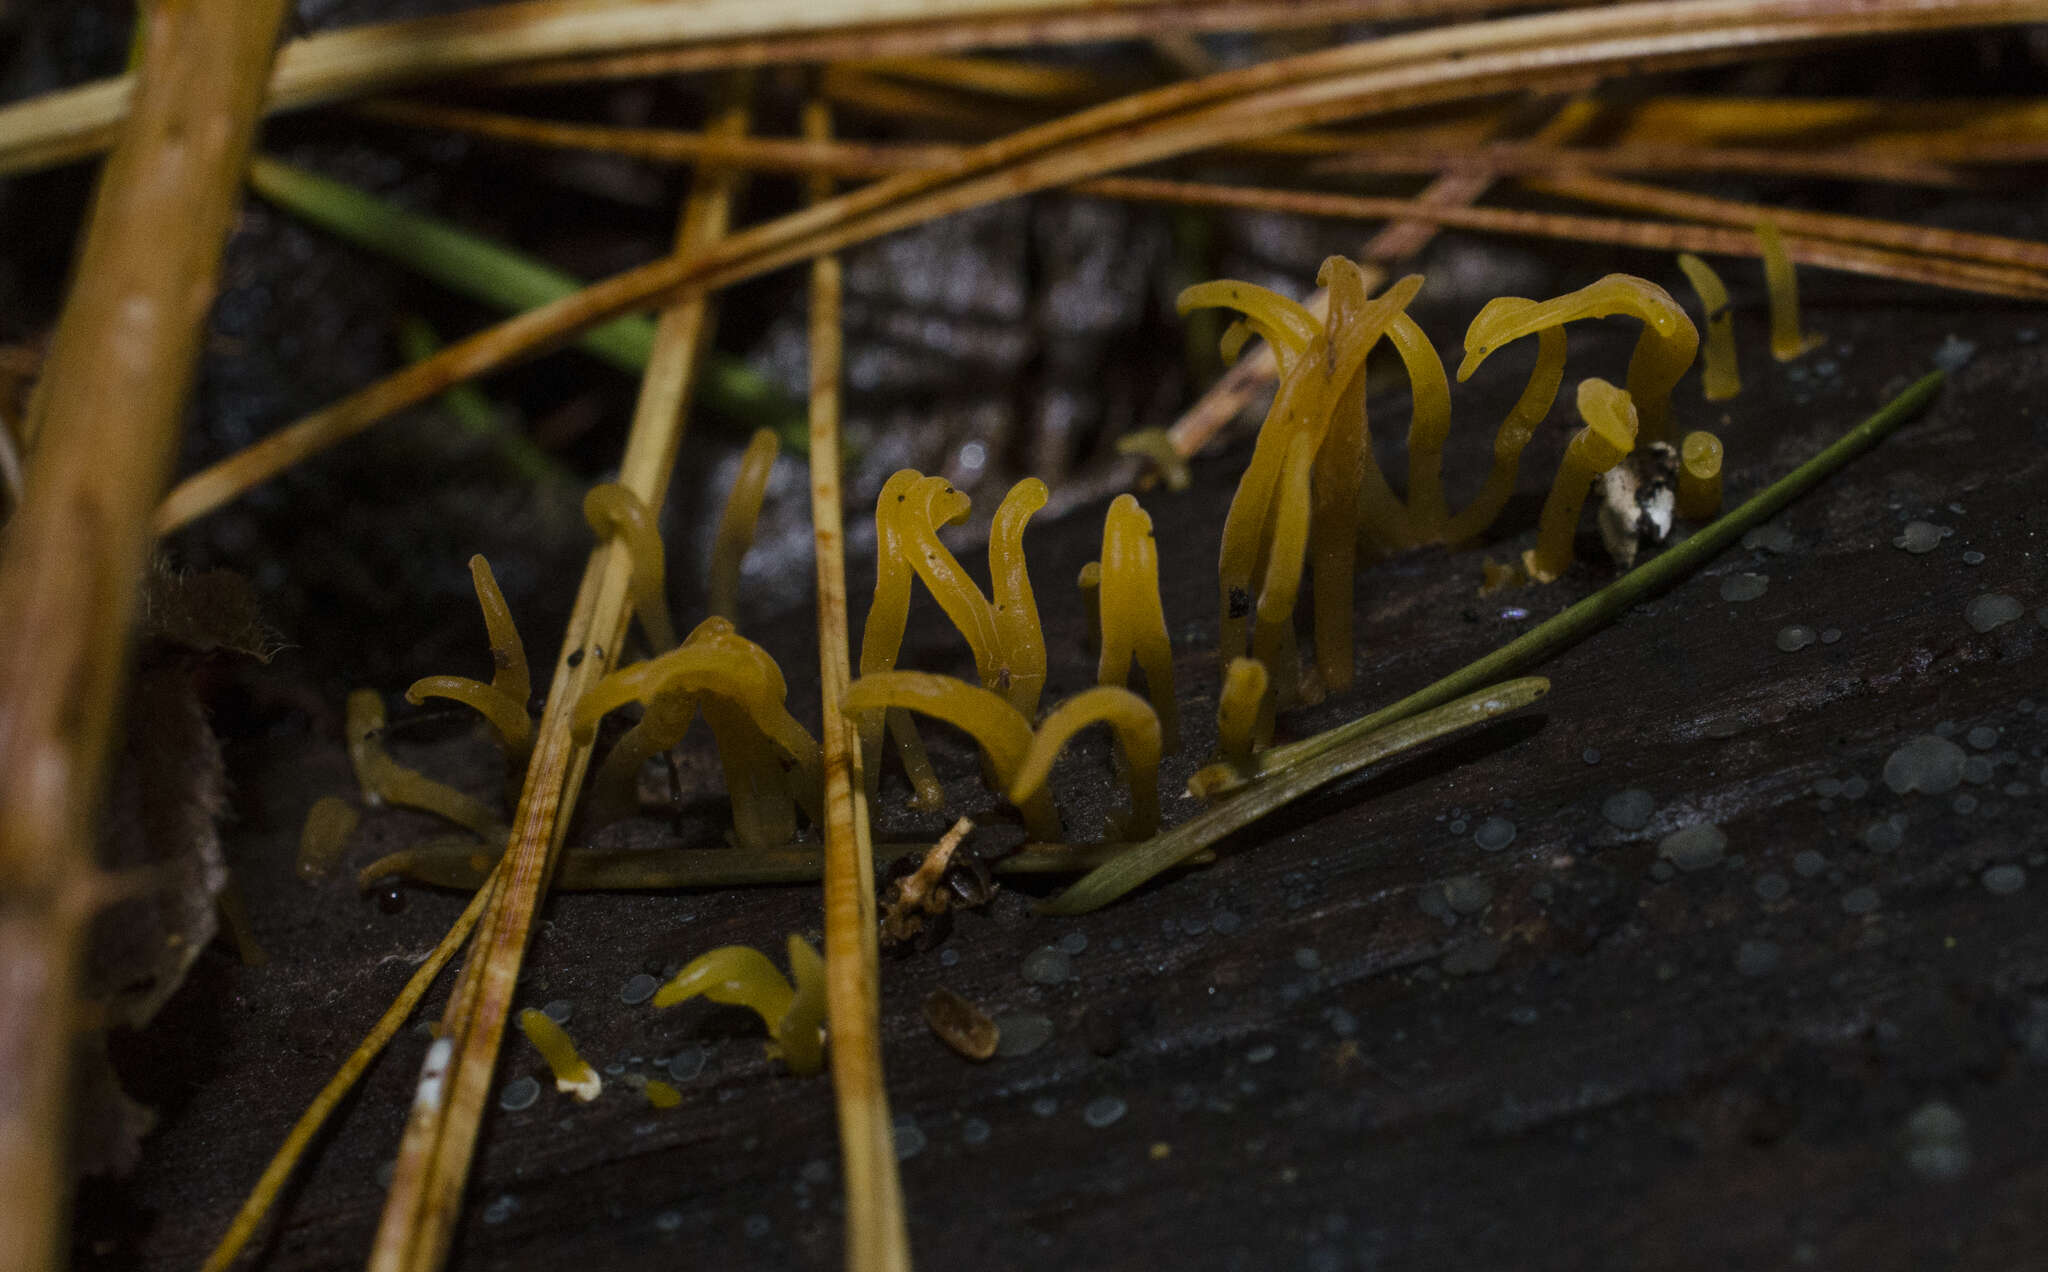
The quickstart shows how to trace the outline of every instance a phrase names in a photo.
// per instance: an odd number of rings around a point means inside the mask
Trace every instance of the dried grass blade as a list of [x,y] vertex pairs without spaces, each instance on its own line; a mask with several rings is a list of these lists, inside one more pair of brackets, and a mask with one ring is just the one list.
[[[369,1267],[378,1272],[427,1272],[446,1260],[490,1081],[531,927],[561,845],[591,753],[571,736],[574,710],[579,697],[618,659],[631,609],[631,560],[622,542],[608,541],[592,552],[564,639],[506,850],[503,883],[486,914],[442,1020],[441,1041],[431,1050],[401,1148]],[[683,428],[688,397],[710,320],[707,302],[701,296],[673,304],[662,315],[618,480],[652,509],[664,502]],[[709,168],[697,176],[678,231],[678,255],[704,251],[725,235],[738,178]],[[745,127],[746,110],[735,98],[718,127],[736,132]]]
[[[852,679],[844,556],[844,514],[841,490],[840,391],[843,358],[842,279],[839,259],[827,254],[812,265],[810,308],[810,472],[817,582],[825,823],[824,910],[830,1057],[846,1184],[846,1266],[854,1272],[906,1272],[911,1263],[883,1071],[879,1013],[879,953],[873,853],[858,738],[840,708]],[[803,120],[807,140],[830,141],[830,112],[824,101],[812,101]],[[820,177],[811,186],[814,201],[830,197],[830,184]]]
[[195,0],[147,7],[133,116],[98,184],[74,273],[29,412],[25,482],[0,555],[0,884],[0,1189],[0,1266],[51,1270],[64,1265],[75,996],[84,927],[95,907],[101,883],[92,855],[112,728],[127,686],[131,628],[152,540],[149,518],[174,461],[223,247],[240,203],[240,184],[284,6],[281,0]]

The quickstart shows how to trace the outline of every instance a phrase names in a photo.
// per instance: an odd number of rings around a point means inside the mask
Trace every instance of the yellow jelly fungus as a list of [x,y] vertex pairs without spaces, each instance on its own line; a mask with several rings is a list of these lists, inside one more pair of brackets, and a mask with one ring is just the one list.
[[430,697],[449,698],[474,708],[490,723],[508,753],[522,758],[532,740],[532,721],[527,707],[531,691],[530,673],[522,643],[506,603],[484,556],[472,555],[469,565],[490,640],[495,671],[493,679],[488,685],[466,677],[447,675],[429,676],[416,681],[406,692],[407,701],[417,706]]
[[1717,273],[1707,262],[1690,253],[1680,253],[1678,263],[1700,300],[1706,322],[1702,383],[1705,400],[1723,401],[1736,397],[1741,387],[1733,325],[1733,313],[1728,291]]
[[1386,336],[1401,358],[1412,389],[1413,408],[1407,441],[1408,469],[1407,509],[1411,535],[1419,542],[1434,542],[1444,537],[1449,515],[1441,480],[1441,460],[1451,421],[1449,386],[1440,357],[1417,323],[1404,312],[1397,314],[1388,325]]
[[590,805],[599,821],[608,821],[632,815],[638,810],[638,777],[647,760],[676,746],[685,735],[697,712],[697,696],[684,690],[658,694],[647,703],[641,719],[614,744],[592,782]]
[[1088,593],[1095,600],[1099,635],[1098,684],[1120,688],[1127,686],[1134,659],[1145,673],[1146,687],[1168,751],[1178,750],[1179,729],[1173,679],[1173,656],[1160,593],[1157,548],[1150,518],[1133,495],[1123,494],[1112,502],[1105,518],[1101,563],[1094,565],[1099,586]]
[[1103,570],[1099,561],[1092,561],[1083,565],[1077,576],[1076,585],[1081,593],[1086,619],[1087,640],[1091,651],[1099,653],[1101,628],[1100,589]]
[[1243,314],[1242,326],[1235,324],[1226,335],[1222,352],[1226,360],[1234,360],[1249,334],[1256,334],[1265,339],[1275,354],[1283,377],[1320,332],[1322,325],[1306,307],[1267,288],[1235,280],[1219,280],[1192,285],[1181,292],[1176,301],[1177,311],[1183,316],[1199,308],[1230,308]]
[[[693,694],[716,740],[741,843],[752,848],[785,843],[795,827],[788,803],[793,796],[815,821],[819,815],[821,772],[818,744],[786,710],[786,685],[779,668],[764,649],[732,631],[729,621],[713,617],[700,626],[688,642],[662,655],[613,672],[587,691],[578,703],[572,729],[578,741],[590,740],[602,716],[632,700],[652,704],[666,694]],[[785,760],[797,770],[788,773]]]
[[1677,501],[1677,514],[1689,520],[1708,520],[1719,514],[1722,498],[1722,481],[1723,445],[1716,436],[1706,431],[1694,431],[1686,435],[1681,444]]
[[1013,486],[996,511],[990,530],[988,551],[994,622],[998,639],[1001,691],[1027,719],[1035,718],[1046,675],[1046,650],[1022,544],[1022,534],[1030,518],[1045,506],[1050,493],[1042,480],[1028,477]]
[[655,1109],[667,1109],[679,1106],[682,1100],[681,1093],[673,1084],[657,1079],[650,1079],[645,1083],[644,1094],[648,1104]]
[[1036,733],[1030,747],[1010,783],[1008,794],[1012,802],[1022,808],[1045,787],[1055,758],[1074,734],[1097,722],[1108,723],[1114,731],[1128,781],[1132,812],[1116,829],[1120,838],[1135,840],[1148,838],[1157,831],[1159,822],[1158,773],[1161,756],[1161,724],[1155,712],[1145,700],[1121,687],[1096,687],[1072,696],[1049,714]]
[[754,540],[757,522],[772,469],[781,447],[774,430],[763,428],[756,431],[743,455],[726,501],[714,542],[708,584],[710,614],[736,619],[741,565]]
[[1759,223],[1756,229],[1764,270],[1770,317],[1772,354],[1780,362],[1793,361],[1825,341],[1823,336],[1802,334],[1796,269],[1774,222],[1766,220]]
[[780,1055],[795,1074],[816,1073],[822,1066],[822,1037],[825,1003],[823,959],[799,935],[788,938],[788,951],[796,987],[761,953],[749,947],[727,946],[713,949],[693,960],[654,995],[655,1007],[666,1008],[700,995],[714,1002],[744,1007],[759,1015],[774,1041],[770,1048],[771,1055]]
[[[895,510],[923,474],[905,468],[887,479],[878,497],[875,518],[877,542],[877,579],[873,598],[864,623],[859,667],[863,676],[894,669],[907,626],[912,575]],[[863,751],[865,779],[871,799],[876,793],[880,770],[880,749],[885,729],[895,741],[903,767],[915,790],[912,805],[935,811],[943,806],[943,794],[910,716],[900,711],[867,713],[856,720]]]
[[[1493,464],[1479,494],[1447,524],[1443,537],[1450,544],[1465,543],[1483,532],[1494,522],[1514,491],[1519,472],[1519,459],[1538,426],[1547,418],[1561,386],[1567,354],[1567,339],[1562,325],[1537,331],[1538,347],[1536,363],[1522,393],[1496,432],[1493,450]],[[1534,302],[1513,298],[1499,298],[1489,304],[1488,309],[1505,304],[1533,306]],[[1484,309],[1475,326],[1486,317]]]
[[1696,356],[1699,333],[1680,305],[1663,288],[1636,276],[1612,273],[1579,290],[1537,304],[1504,305],[1497,301],[1484,308],[1468,330],[1458,380],[1464,382],[1490,354],[1516,339],[1577,320],[1624,314],[1645,323],[1629,364],[1627,386],[1642,423],[1644,441],[1662,440],[1668,431],[1670,394]]
[[1266,665],[1272,681],[1270,700],[1287,706],[1301,699],[1301,677],[1292,618],[1306,555],[1311,507],[1312,437],[1302,434],[1289,447],[1274,504],[1273,521],[1265,570],[1258,596],[1253,645],[1254,657]]
[[596,1098],[602,1091],[602,1080],[595,1070],[578,1054],[572,1041],[564,1030],[541,1011],[529,1008],[520,1011],[519,1027],[542,1056],[552,1071],[558,1091],[572,1095],[580,1101],[587,1102]]
[[1178,492],[1186,490],[1192,482],[1192,472],[1186,458],[1174,444],[1167,429],[1151,428],[1128,433],[1118,439],[1114,446],[1119,454],[1142,457],[1150,461],[1154,469],[1169,491]]
[[585,518],[594,533],[603,539],[621,539],[632,561],[631,597],[644,634],[655,653],[666,651],[677,643],[666,596],[665,556],[653,514],[634,492],[614,482],[593,487],[586,495],[583,507]]
[[1581,382],[1577,394],[1577,408],[1586,425],[1569,442],[1540,516],[1538,546],[1524,554],[1524,568],[1536,582],[1552,582],[1572,563],[1573,541],[1585,500],[1596,477],[1612,468],[1634,449],[1639,419],[1630,394],[1601,379],[1591,378]]
[[296,862],[297,874],[310,882],[331,874],[359,820],[359,815],[353,806],[338,797],[324,795],[312,805],[303,824]]
[[1262,710],[1267,699],[1269,677],[1264,664],[1250,658],[1237,658],[1228,665],[1218,703],[1218,726],[1220,755],[1225,763],[1245,773],[1250,773],[1258,740],[1256,735]]
[[502,840],[508,831],[494,811],[478,800],[399,763],[384,750],[380,736],[387,720],[382,699],[374,690],[362,689],[350,693],[346,706],[345,726],[349,756],[363,794],[369,801],[399,805],[434,813],[469,829],[487,840]]
[[[1001,696],[952,677],[920,672],[896,671],[861,676],[849,689],[843,709],[857,720],[859,712],[894,707],[940,719],[970,734],[977,741],[1000,788],[1010,787],[1032,743],[1032,724]],[[1059,819],[1047,792],[1041,790],[1020,807],[1029,833],[1042,842],[1057,842],[1060,837]]]
[[968,498],[942,477],[921,477],[895,507],[902,544],[911,568],[969,644],[975,660],[978,678],[983,686],[1000,691],[1002,675],[1000,641],[991,604],[955,557],[937,538],[938,528],[964,521],[971,507]]

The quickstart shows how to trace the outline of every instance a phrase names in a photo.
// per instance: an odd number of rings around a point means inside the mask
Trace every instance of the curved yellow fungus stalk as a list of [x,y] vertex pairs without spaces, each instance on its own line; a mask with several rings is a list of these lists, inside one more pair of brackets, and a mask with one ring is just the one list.
[[362,689],[352,692],[346,701],[345,724],[348,754],[364,796],[374,803],[390,803],[434,813],[469,829],[487,840],[504,841],[508,829],[494,811],[478,800],[399,763],[384,750],[380,736],[387,720],[382,699],[374,690]]
[[[792,795],[816,819],[821,776],[819,745],[785,709],[786,685],[779,668],[764,649],[732,631],[729,621],[715,617],[700,625],[689,641],[667,653],[611,673],[590,689],[578,703],[572,730],[579,742],[593,737],[601,716],[631,701],[653,703],[666,694],[694,694],[716,739],[741,842],[750,847],[785,843],[795,826],[788,804]],[[785,758],[797,767],[794,776],[785,770]]]
[[1092,561],[1085,564],[1078,573],[1076,584],[1081,593],[1086,619],[1087,640],[1092,650],[1099,654],[1101,627],[1100,589],[1102,577],[1102,569],[1100,561]]
[[823,960],[803,938],[793,935],[788,938],[788,950],[796,987],[760,952],[744,946],[722,946],[697,957],[657,992],[652,1002],[658,1009],[673,1006],[701,994],[713,1002],[744,1007],[759,1015],[774,1041],[769,1048],[771,1056],[780,1055],[796,1074],[816,1073],[822,1065],[822,1034],[825,1002]]
[[621,538],[632,560],[631,591],[635,613],[654,653],[665,652],[677,644],[666,595],[664,551],[652,513],[633,492],[615,482],[594,486],[585,496],[583,512],[593,532],[601,538]]
[[532,722],[528,707],[532,684],[523,644],[502,593],[485,558],[480,553],[469,560],[474,585],[489,636],[495,670],[493,679],[488,685],[466,677],[447,675],[428,676],[417,681],[406,691],[407,701],[417,706],[430,696],[456,700],[478,711],[492,725],[507,753],[522,758],[532,741]]
[[296,871],[302,879],[313,881],[331,874],[359,820],[359,814],[349,803],[335,796],[323,796],[312,805],[303,824],[296,864]]
[[529,1008],[521,1011],[519,1018],[520,1028],[550,1066],[558,1091],[572,1095],[580,1101],[587,1102],[596,1098],[602,1091],[602,1080],[592,1066],[581,1058],[568,1034],[543,1012]]
[[1466,354],[1456,377],[1462,383],[1495,351],[1516,339],[1577,320],[1624,314],[1645,323],[1628,368],[1627,388],[1640,419],[1643,441],[1663,440],[1668,430],[1670,394],[1696,356],[1699,332],[1676,300],[1655,284],[1633,275],[1611,274],[1579,290],[1534,305],[1488,305],[1475,320],[1466,336]]
[[1236,280],[1216,280],[1193,285],[1181,291],[1176,301],[1177,312],[1183,316],[1199,308],[1227,308],[1239,311],[1245,317],[1226,331],[1222,351],[1225,361],[1233,361],[1250,335],[1255,334],[1265,339],[1272,349],[1283,378],[1322,330],[1322,324],[1302,304],[1267,288]]
[[1289,446],[1275,500],[1269,550],[1257,602],[1253,645],[1254,657],[1266,665],[1273,682],[1269,701],[1289,706],[1301,698],[1301,678],[1292,616],[1305,563],[1312,506],[1311,483],[1314,439],[1304,433]]
[[592,782],[590,802],[595,818],[605,822],[633,815],[639,808],[638,787],[640,773],[647,760],[680,744],[697,712],[697,696],[684,690],[658,694],[648,702],[640,720],[614,744]]
[[1635,448],[1639,416],[1629,394],[1605,381],[1591,377],[1580,384],[1577,394],[1577,408],[1586,425],[1570,440],[1540,516],[1538,546],[1524,554],[1524,568],[1536,582],[1552,582],[1571,564],[1576,528],[1593,480],[1616,465]]
[[1386,337],[1401,357],[1411,386],[1413,407],[1406,446],[1408,461],[1407,508],[1410,534],[1416,542],[1435,542],[1445,537],[1449,514],[1441,480],[1442,452],[1448,436],[1451,419],[1449,385],[1440,357],[1417,323],[1405,313],[1399,313],[1388,323]]
[[[895,510],[923,475],[908,468],[891,475],[878,496],[875,515],[877,571],[876,588],[864,623],[860,655],[861,675],[893,670],[907,626],[912,574]],[[912,720],[906,712],[898,711],[866,713],[856,720],[863,751],[864,773],[870,799],[876,795],[880,771],[880,750],[885,728],[895,741],[902,766],[914,789],[913,806],[933,811],[943,808],[943,792]]]
[[[859,712],[896,707],[937,718],[965,731],[977,740],[1001,789],[1009,788],[1032,743],[1032,724],[1006,700],[996,694],[948,676],[920,672],[892,671],[863,676],[849,688],[844,709],[857,720]],[[1048,794],[1042,790],[1019,807],[1031,836],[1046,842],[1057,842],[1060,836],[1059,819]]]
[[1686,435],[1681,444],[1677,509],[1679,515],[1690,520],[1708,520],[1718,515],[1722,500],[1721,472],[1723,460],[1723,445],[1714,434],[1704,431],[1694,431]]
[[1157,550],[1150,518],[1133,495],[1123,494],[1114,499],[1105,517],[1101,562],[1095,565],[1099,588],[1090,594],[1096,602],[1100,649],[1096,678],[1099,685],[1123,688],[1127,685],[1134,659],[1145,673],[1147,691],[1168,751],[1179,749],[1179,727],[1173,680],[1173,657],[1160,593]]
[[1706,322],[1706,334],[1702,375],[1704,398],[1709,401],[1725,401],[1739,394],[1741,385],[1733,326],[1733,311],[1725,284],[1708,263],[1692,253],[1680,253],[1677,261],[1701,302]]
[[1759,223],[1756,229],[1764,270],[1770,315],[1772,354],[1780,362],[1795,360],[1824,341],[1824,336],[1802,334],[1796,270],[1775,223],[1767,220]]
[[[1567,353],[1567,338],[1562,325],[1539,329],[1537,359],[1523,391],[1495,434],[1493,464],[1479,494],[1446,525],[1443,538],[1452,545],[1472,540],[1492,524],[1513,494],[1519,470],[1519,459],[1534,432],[1551,411],[1562,382]],[[1489,310],[1499,315],[1501,307],[1533,306],[1535,302],[1505,297],[1489,302],[1472,326],[1489,321]]]
[[1000,641],[991,604],[947,547],[936,538],[939,527],[964,521],[971,506],[968,498],[940,476],[920,477],[889,512],[897,519],[901,547],[911,568],[969,644],[975,660],[978,678],[984,687],[998,688],[1001,677]]
[[[1319,330],[1281,383],[1226,516],[1219,559],[1220,655],[1226,660],[1246,653],[1255,577],[1265,556],[1271,507],[1284,456],[1297,434],[1311,437],[1311,453],[1321,445],[1335,409],[1390,319],[1421,284],[1419,277],[1405,280],[1376,301],[1363,302],[1361,276],[1350,263],[1333,256],[1319,276],[1331,287],[1333,323]],[[1360,292],[1357,302],[1340,302],[1340,289]]]
[[710,614],[736,619],[741,566],[755,536],[757,522],[769,478],[780,449],[779,439],[771,429],[757,429],[744,453],[726,501],[714,542],[708,584]]
[[1167,429],[1149,428],[1125,434],[1116,441],[1115,448],[1119,454],[1142,457],[1150,461],[1158,475],[1169,491],[1178,492],[1186,490],[1191,485],[1192,473],[1187,460],[1173,443]]
[[1049,493],[1043,481],[1034,477],[1016,482],[999,506],[992,522],[988,548],[994,621],[999,647],[999,689],[1027,719],[1035,718],[1045,679],[1047,655],[1022,543],[1022,534],[1031,517],[1045,506]]
[[1243,772],[1250,773],[1256,748],[1262,744],[1258,731],[1269,686],[1269,677],[1264,664],[1254,659],[1238,657],[1228,665],[1218,703],[1219,749],[1224,762]]
[[1021,807],[1043,792],[1055,759],[1069,740],[1082,729],[1099,722],[1109,724],[1114,731],[1128,781],[1132,812],[1116,829],[1117,837],[1132,840],[1146,839],[1157,831],[1159,822],[1158,773],[1161,756],[1161,724],[1153,708],[1143,699],[1120,687],[1096,687],[1072,696],[1051,712],[1040,727],[1009,785],[1009,799]]

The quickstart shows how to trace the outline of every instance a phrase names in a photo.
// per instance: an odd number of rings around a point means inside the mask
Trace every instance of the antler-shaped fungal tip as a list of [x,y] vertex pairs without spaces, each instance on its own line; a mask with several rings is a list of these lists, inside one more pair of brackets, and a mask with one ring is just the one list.
[[825,1005],[823,961],[813,947],[797,935],[788,937],[788,950],[795,986],[761,952],[745,946],[720,946],[695,958],[657,992],[652,1001],[657,1008],[666,1008],[700,995],[714,1002],[747,1008],[760,1017],[772,1037],[770,1055],[780,1055],[795,1074],[815,1073],[822,1065],[822,1035]]
[[490,640],[495,672],[489,685],[467,677],[448,675],[428,676],[417,681],[405,692],[407,701],[417,706],[430,697],[442,697],[463,703],[480,713],[490,723],[505,750],[516,759],[522,757],[532,740],[532,722],[528,707],[532,684],[523,645],[507,604],[486,559],[479,553],[469,560],[474,586]]

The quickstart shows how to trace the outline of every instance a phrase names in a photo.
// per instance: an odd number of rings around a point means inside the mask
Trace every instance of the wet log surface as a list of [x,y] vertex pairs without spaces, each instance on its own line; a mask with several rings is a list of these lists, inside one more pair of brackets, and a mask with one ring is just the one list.
[[[1692,579],[1546,665],[1555,689],[1536,712],[1313,798],[1225,845],[1218,861],[1078,921],[1035,916],[1028,885],[958,919],[944,943],[885,964],[884,1030],[914,1246],[924,1266],[1475,1267],[2029,1267],[2048,1259],[2048,923],[2048,565],[2043,556],[2047,370],[2028,310],[1809,278],[1810,320],[1830,341],[1790,369],[1767,359],[1758,306],[1743,313],[1745,394],[1717,408],[1680,386],[1680,425],[1717,427],[1729,447],[1731,503],[1824,445],[1960,341],[1976,353],[1929,412]],[[537,1053],[513,1038],[498,1083],[543,1078],[537,1103],[490,1116],[456,1253],[459,1268],[832,1267],[839,1261],[838,1168],[828,1087],[765,1060],[757,1021],[735,1008],[628,1005],[627,984],[729,941],[769,948],[819,925],[815,889],[788,887],[674,895],[560,894],[548,902],[521,1005],[572,1004],[568,1029],[608,1083],[588,1106],[553,1091]],[[308,886],[292,872],[299,821],[315,795],[353,790],[335,731],[303,718],[228,746],[241,806],[228,847],[271,962],[252,969],[210,950],[154,1029],[116,1052],[131,1089],[162,1116],[137,1175],[82,1194],[77,1255],[86,1267],[188,1268],[201,1259],[293,1119],[459,910],[460,898],[419,888],[360,897],[345,876]],[[1360,572],[1358,686],[1284,721],[1300,735],[1384,703],[1497,646],[1610,576],[1589,533],[1560,584],[1478,597],[1479,561],[1524,546],[1565,429],[1555,418],[1530,456],[1500,544],[1403,555]],[[425,1035],[409,1027],[345,1109],[264,1250],[270,1269],[352,1267],[367,1247]],[[1213,739],[1214,549],[1243,448],[1199,464],[1192,491],[1144,497],[1157,522],[1191,751],[1168,771],[1171,791]],[[1072,575],[1094,552],[1100,507],[1033,531],[1029,541],[1054,659],[1049,702],[1089,680]],[[919,1002],[943,984],[995,1014],[1044,1016],[1052,1036],[1029,1054],[969,1064],[927,1031]],[[393,734],[401,758],[487,793],[498,779],[481,739],[458,725]],[[1452,496],[1474,487],[1514,373],[1460,395]],[[1942,736],[1969,759],[1951,790],[1897,794],[1885,780],[1888,757],[1921,735]],[[1102,742],[1090,740],[1058,770],[1070,832],[1090,836],[1113,803]],[[813,716],[807,613],[741,617],[785,661],[799,713]],[[349,846],[349,870],[438,829],[424,815],[374,810]],[[1664,836],[1707,822],[1726,834],[1726,856],[1694,871],[1659,863]],[[931,729],[958,811],[990,810],[964,745]],[[959,668],[963,652],[922,600],[909,664]],[[1575,336],[1572,375],[1620,373],[1630,333]],[[604,834],[708,844],[712,822],[691,813]],[[1983,594],[2015,597],[2020,616],[1982,632],[1965,615]],[[1025,960],[1048,946],[1064,951],[1068,978],[1034,984]],[[1923,555],[1893,545],[1912,520],[1953,530]],[[682,1107],[650,1109],[634,1079],[675,1080]],[[692,754],[684,786],[715,798],[709,756]],[[1648,792],[1642,820],[1605,812],[1623,790]],[[1382,393],[1373,418],[1396,433],[1405,404]],[[1819,638],[1787,653],[1778,638],[1796,624]],[[1444,313],[1431,332],[1448,348],[1463,316]],[[939,828],[887,815],[896,838]],[[1559,264],[1561,288],[1598,272]]]

